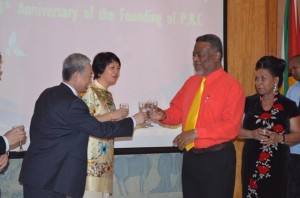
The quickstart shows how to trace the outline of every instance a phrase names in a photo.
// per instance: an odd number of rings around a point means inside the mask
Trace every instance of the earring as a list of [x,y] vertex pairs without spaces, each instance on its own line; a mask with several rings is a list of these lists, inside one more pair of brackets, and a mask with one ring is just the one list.
[[277,95],[278,93],[278,84],[276,83],[275,82],[273,91],[274,95]]

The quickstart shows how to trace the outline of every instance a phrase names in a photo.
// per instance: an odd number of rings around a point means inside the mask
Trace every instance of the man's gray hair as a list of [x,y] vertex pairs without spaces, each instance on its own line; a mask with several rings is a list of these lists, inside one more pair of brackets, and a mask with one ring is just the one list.
[[63,80],[69,81],[74,73],[77,71],[81,73],[83,73],[85,68],[85,65],[90,63],[91,61],[88,57],[82,54],[78,53],[74,53],[65,58],[65,59],[63,63],[63,68],[62,72]]

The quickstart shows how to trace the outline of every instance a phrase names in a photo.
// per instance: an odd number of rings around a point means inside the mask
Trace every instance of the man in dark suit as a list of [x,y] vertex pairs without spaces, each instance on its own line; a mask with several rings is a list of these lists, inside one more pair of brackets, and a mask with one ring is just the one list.
[[135,124],[140,124],[144,122],[145,114],[141,113],[136,114],[131,118],[126,118],[117,122],[100,122],[94,117],[89,114],[88,106],[76,95],[85,91],[92,78],[92,68],[89,60],[85,55],[79,54],[72,54],[64,60],[63,67],[63,82],[59,85],[45,90],[40,96],[36,102],[33,116],[31,121],[30,130],[30,145],[23,161],[19,180],[23,183],[24,191],[24,198],[63,198],[67,197],[78,198],[83,196],[86,178],[87,160],[87,145],[89,135],[104,138],[132,136]]

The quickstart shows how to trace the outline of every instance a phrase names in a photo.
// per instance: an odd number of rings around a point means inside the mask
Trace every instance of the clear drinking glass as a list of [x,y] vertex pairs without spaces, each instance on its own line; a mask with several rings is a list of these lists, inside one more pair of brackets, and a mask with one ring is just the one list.
[[[25,151],[24,150],[22,146],[22,141],[19,141],[19,152]],[[16,126],[13,126],[12,129],[17,128],[21,128],[22,127],[24,131],[24,126],[20,125]],[[19,131],[19,129],[16,130]]]
[[142,112],[147,112],[148,117],[145,121],[144,125],[142,125],[146,128],[152,126],[151,124],[151,120],[149,119],[150,117],[150,106],[148,102],[149,101],[140,101],[139,104],[139,111]]
[[140,101],[139,104],[139,108],[140,112],[147,112],[148,118],[145,122],[144,127],[150,127],[154,125],[152,125],[151,114],[154,110],[155,112],[155,108],[158,104],[157,100],[154,100],[150,99],[146,101]]
[[158,104],[158,102],[159,101],[155,100],[149,99],[151,100],[148,100],[149,105],[151,109],[150,110],[151,112],[155,111],[155,110],[154,106],[155,108]]
[[129,109],[129,104],[127,103],[121,103],[119,107],[122,109]]
[[153,126],[152,124],[151,115],[155,110],[156,106],[157,108],[158,102],[157,100],[149,99],[147,102],[149,107],[149,111],[150,125]]

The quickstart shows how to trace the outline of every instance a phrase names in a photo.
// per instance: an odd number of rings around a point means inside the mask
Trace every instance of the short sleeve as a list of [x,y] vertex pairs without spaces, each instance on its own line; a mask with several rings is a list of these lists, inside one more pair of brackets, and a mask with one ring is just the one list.
[[288,100],[286,109],[288,110],[289,118],[289,119],[295,117],[299,115],[299,111],[295,102],[291,100]]

